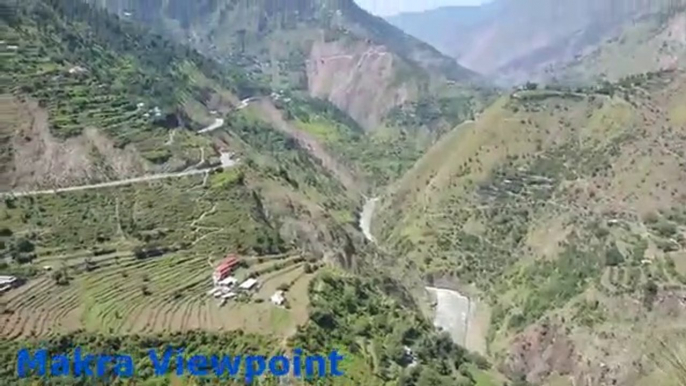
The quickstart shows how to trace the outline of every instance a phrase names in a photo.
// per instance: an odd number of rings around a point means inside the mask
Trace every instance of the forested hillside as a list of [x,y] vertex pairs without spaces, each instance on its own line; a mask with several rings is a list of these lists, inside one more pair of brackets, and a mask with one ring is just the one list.
[[[417,158],[410,155],[424,150],[445,132],[466,119],[485,104],[493,90],[472,84],[478,81],[474,73],[458,66],[454,60],[361,9],[351,0],[263,1],[248,2],[232,0],[199,3],[190,7],[184,1],[168,0],[145,3],[119,0],[95,1],[127,20],[137,20],[224,63],[241,66],[262,82],[277,90],[298,94],[302,98],[325,99],[353,119],[368,135],[367,141],[374,141],[374,148],[382,148],[385,152],[402,154],[400,165],[403,170]],[[378,175],[382,182],[372,181],[373,185],[381,186],[396,174]],[[339,158],[351,159],[337,152]],[[384,163],[391,163],[392,159],[385,158]]]
[[[0,1],[3,82],[2,97],[3,197],[0,207],[0,274],[17,276],[21,285],[0,293],[0,352],[5,364],[0,372],[3,384],[84,384],[86,378],[16,379],[16,354],[19,347],[47,347],[51,353],[72,352],[76,347],[108,353],[121,351],[141,360],[148,349],[170,345],[206,355],[240,350],[264,353],[287,352],[295,346],[312,352],[337,349],[345,355],[345,378],[326,380],[327,384],[474,385],[501,379],[483,358],[472,355],[437,333],[408,293],[419,283],[406,271],[402,282],[395,280],[390,257],[364,241],[356,222],[364,173],[340,165],[323,149],[312,149],[301,133],[345,135],[350,141],[321,141],[354,159],[358,155],[368,162],[375,156],[356,122],[325,101],[303,97],[262,99],[256,104],[240,103],[246,96],[269,95],[270,90],[238,67],[219,64],[186,47],[81,2],[66,0]],[[262,286],[225,305],[208,296],[213,268],[228,252],[240,255],[239,279],[256,278]],[[141,384],[208,384],[217,379],[165,379],[153,377],[148,365],[132,380]],[[276,307],[269,300],[276,290],[285,291],[286,307]],[[101,384],[129,384],[131,380],[109,378]],[[417,355],[410,362],[404,354],[406,347]],[[101,181],[125,183],[112,185],[96,185]],[[277,384],[277,380],[265,378],[263,384]],[[219,125],[208,131],[200,130],[220,121]],[[362,170],[386,169],[367,165]],[[133,175],[143,179],[126,182]]]
[[399,256],[406,256],[422,267],[427,282],[453,282],[466,289],[476,287],[476,296],[491,305],[489,347],[502,371],[537,384],[607,384],[634,385],[680,385],[680,373],[671,364],[683,360],[683,322],[686,317],[686,277],[683,206],[686,195],[684,147],[686,76],[678,71],[635,76],[587,89],[537,88],[535,84],[502,97],[474,122],[462,125],[434,146],[393,188],[374,222],[377,236]]

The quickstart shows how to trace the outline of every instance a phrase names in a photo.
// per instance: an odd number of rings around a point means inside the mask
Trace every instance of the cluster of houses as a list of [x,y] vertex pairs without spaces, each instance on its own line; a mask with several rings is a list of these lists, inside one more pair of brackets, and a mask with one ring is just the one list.
[[[215,269],[212,276],[213,283],[213,287],[207,294],[210,296],[220,299],[222,305],[228,300],[236,297],[240,293],[249,293],[259,288],[259,282],[254,278],[249,278],[239,284],[238,279],[232,275],[239,265],[239,257],[233,254],[229,254]],[[278,291],[270,298],[274,304],[283,305],[285,300],[283,291]]]
[[[146,118],[152,117],[150,116],[153,115],[156,117],[161,117],[162,113],[161,109],[159,107],[155,106],[155,107],[149,110],[142,115]],[[145,103],[141,102],[137,104],[137,109],[142,111],[145,107]]]

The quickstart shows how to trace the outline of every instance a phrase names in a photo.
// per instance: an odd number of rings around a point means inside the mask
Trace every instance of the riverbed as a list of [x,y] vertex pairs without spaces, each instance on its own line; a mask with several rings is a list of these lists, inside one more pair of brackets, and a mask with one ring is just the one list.
[[[436,298],[436,306],[434,320],[434,326],[449,333],[454,342],[463,346],[469,346],[470,339],[467,339],[469,333],[470,321],[473,320],[476,307],[469,298],[456,291],[446,289],[430,287],[426,287],[426,290]],[[366,239],[373,243],[377,242],[376,241],[371,231],[371,224],[376,206],[380,197],[368,198],[363,207],[360,217],[359,225]]]

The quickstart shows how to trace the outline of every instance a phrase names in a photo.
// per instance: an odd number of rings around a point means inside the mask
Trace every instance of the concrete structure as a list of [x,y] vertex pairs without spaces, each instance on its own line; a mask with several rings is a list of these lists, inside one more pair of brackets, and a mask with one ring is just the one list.
[[0,276],[0,293],[2,293],[14,287],[19,284],[19,283],[16,277],[12,276]]
[[250,290],[254,288],[258,283],[256,279],[252,278],[251,278],[247,280],[240,285],[239,288],[243,290]]
[[217,283],[219,286],[228,287],[232,287],[238,282],[236,278],[232,276],[230,276],[221,280]]
[[68,72],[73,75],[76,74],[82,74],[87,72],[88,71],[84,68],[80,66],[75,66],[71,68],[70,68]]
[[284,292],[285,291],[278,290],[272,295],[271,299],[270,299],[272,303],[278,306],[279,306],[283,305],[285,301]]

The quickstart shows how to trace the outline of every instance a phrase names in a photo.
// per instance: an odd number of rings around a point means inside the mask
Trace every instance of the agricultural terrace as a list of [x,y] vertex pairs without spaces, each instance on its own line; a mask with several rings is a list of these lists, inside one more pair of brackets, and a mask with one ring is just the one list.
[[[287,245],[259,214],[260,208],[252,191],[242,184],[239,171],[231,170],[208,176],[194,176],[114,188],[7,199],[0,205],[0,229],[4,259],[0,268],[3,273],[29,278],[25,284],[0,295],[0,335],[7,338],[39,336],[78,329],[95,332],[116,333],[142,333],[169,332],[193,329],[226,330],[242,329],[249,332],[291,335],[298,325],[307,321],[307,288],[315,266],[297,251]],[[218,299],[206,295],[212,287],[212,270],[229,251],[241,255],[241,266],[234,274],[240,281],[254,276],[261,286],[252,296],[245,296],[220,306]],[[279,308],[268,301],[276,289],[286,290],[287,307]]]

